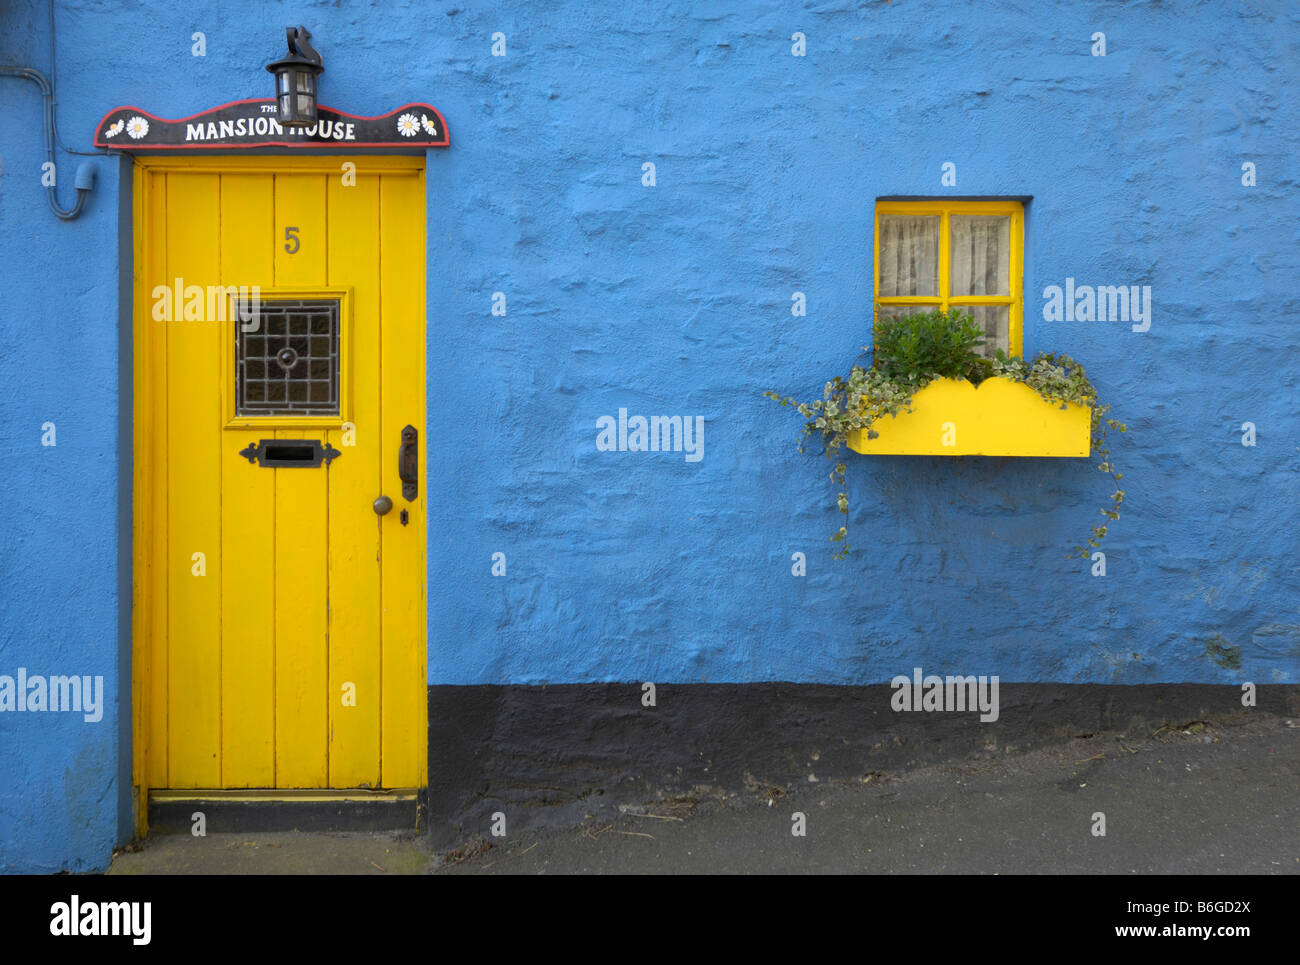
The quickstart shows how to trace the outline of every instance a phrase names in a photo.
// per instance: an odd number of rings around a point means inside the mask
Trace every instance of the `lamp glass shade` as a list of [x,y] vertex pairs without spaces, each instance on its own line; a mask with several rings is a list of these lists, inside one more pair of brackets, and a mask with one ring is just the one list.
[[316,72],[293,67],[285,66],[276,72],[277,106],[277,120],[283,125],[289,127],[305,127],[315,123],[317,118]]
[[286,57],[267,65],[266,69],[275,75],[275,97],[277,120],[283,126],[293,128],[307,128],[317,123],[318,103],[317,86],[318,78],[324,69],[319,55],[309,44],[310,33],[301,27],[286,29],[289,49]]

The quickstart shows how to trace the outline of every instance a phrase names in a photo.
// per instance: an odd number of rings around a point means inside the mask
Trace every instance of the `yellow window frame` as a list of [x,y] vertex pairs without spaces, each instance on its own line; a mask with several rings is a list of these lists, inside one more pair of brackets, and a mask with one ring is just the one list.
[[[1024,210],[1022,202],[1001,200],[987,201],[928,200],[924,201],[877,201],[874,223],[874,292],[876,306],[899,305],[934,305],[937,301],[941,310],[982,305],[1009,305],[1008,334],[1010,356],[1023,355],[1023,272]],[[951,268],[949,218],[953,215],[1010,215],[1010,239],[1009,296],[983,295],[955,296],[950,295]],[[939,269],[939,295],[880,297],[880,215],[940,216]]]

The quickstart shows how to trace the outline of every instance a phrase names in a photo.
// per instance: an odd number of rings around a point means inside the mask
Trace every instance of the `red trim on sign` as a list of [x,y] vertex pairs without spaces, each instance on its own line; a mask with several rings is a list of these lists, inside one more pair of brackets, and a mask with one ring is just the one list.
[[247,104],[275,104],[274,98],[251,98],[226,103],[185,117],[172,119],[160,117],[137,107],[126,105],[108,111],[97,124],[94,146],[122,150],[126,145],[142,150],[198,149],[220,149],[273,146],[280,147],[296,147],[302,149],[372,147],[425,147],[449,145],[449,127],[438,109],[429,104],[421,102],[410,103],[383,114],[370,116],[358,115],[321,105],[318,109],[355,120],[375,122],[415,108],[425,109],[435,114],[444,132],[441,140],[435,141],[344,142],[331,140],[314,142],[269,140],[242,141],[237,144],[205,142],[196,142],[192,144],[139,144],[135,142],[106,143],[101,133],[110,117],[121,112],[132,112],[163,123],[179,124],[209,115],[231,107]]

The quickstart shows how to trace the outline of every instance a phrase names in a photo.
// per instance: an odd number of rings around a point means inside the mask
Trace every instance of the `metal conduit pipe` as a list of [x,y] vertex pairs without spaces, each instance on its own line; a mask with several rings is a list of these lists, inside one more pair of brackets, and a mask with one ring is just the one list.
[[[11,76],[28,79],[38,85],[41,91],[43,102],[45,143],[47,158],[50,164],[54,166],[54,118],[52,86],[44,74],[34,68],[0,66],[0,76]],[[96,170],[90,162],[84,162],[78,166],[75,179],[76,201],[71,210],[64,210],[58,204],[55,184],[47,185],[47,196],[51,210],[61,220],[74,220],[81,211],[88,195],[94,186]]]

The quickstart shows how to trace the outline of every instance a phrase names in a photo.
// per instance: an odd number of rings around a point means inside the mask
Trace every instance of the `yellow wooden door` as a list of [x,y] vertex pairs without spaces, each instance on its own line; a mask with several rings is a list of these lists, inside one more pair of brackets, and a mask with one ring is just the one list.
[[[140,159],[136,173],[135,640],[137,784],[143,789],[414,788],[426,783],[426,742],[424,374],[425,204],[423,161],[418,158],[264,158]],[[415,431],[417,492],[404,495],[398,458],[407,426]],[[380,516],[373,505],[381,495],[391,499],[392,511]]]

